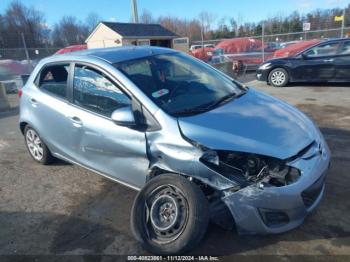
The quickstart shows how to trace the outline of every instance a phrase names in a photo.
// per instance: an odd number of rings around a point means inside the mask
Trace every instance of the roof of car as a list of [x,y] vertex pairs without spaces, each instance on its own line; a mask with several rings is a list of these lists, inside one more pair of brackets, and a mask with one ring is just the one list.
[[126,61],[154,55],[169,53],[173,53],[178,52],[172,49],[166,48],[146,46],[127,46],[123,47],[103,48],[90,49],[59,55],[60,57],[64,57],[69,59],[70,57],[81,56],[93,57],[101,59],[107,62],[112,64],[124,61]]

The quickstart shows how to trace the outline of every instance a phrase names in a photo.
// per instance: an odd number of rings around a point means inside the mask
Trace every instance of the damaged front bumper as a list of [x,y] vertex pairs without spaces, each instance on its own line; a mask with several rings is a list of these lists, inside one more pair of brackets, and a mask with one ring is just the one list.
[[326,174],[330,164],[330,152],[326,143],[323,141],[315,147],[309,148],[315,152],[310,156],[310,152],[306,152],[305,155],[298,158],[287,164],[301,170],[301,175],[298,181],[290,185],[280,187],[268,186],[260,186],[259,183],[245,187],[235,192],[231,192],[225,189],[222,199],[229,209],[234,219],[237,230],[240,234],[265,234],[285,232],[298,226],[303,223],[305,216],[317,207],[323,195],[325,186],[324,183]]

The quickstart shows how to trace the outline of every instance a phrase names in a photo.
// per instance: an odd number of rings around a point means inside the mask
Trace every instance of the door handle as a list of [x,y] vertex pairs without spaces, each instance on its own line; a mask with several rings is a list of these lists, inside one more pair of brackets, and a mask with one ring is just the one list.
[[38,101],[36,99],[32,98],[31,97],[30,102],[33,107],[37,107],[38,103]]
[[32,98],[30,100],[32,104],[37,104],[38,103],[36,99]]
[[74,116],[73,117],[69,117],[69,118],[73,123],[73,125],[77,127],[81,127],[83,124],[82,120],[78,117]]
[[333,59],[326,59],[322,61],[326,62],[333,62],[335,60]]

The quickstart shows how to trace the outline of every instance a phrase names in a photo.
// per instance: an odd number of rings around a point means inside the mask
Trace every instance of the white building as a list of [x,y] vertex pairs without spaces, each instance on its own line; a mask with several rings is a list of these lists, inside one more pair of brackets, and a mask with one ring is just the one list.
[[158,46],[172,48],[187,52],[189,48],[189,42],[188,38],[180,38],[174,33],[165,28],[159,24],[126,23],[106,22],[100,22],[85,41],[89,49],[94,48],[115,47],[129,45],[145,45]]

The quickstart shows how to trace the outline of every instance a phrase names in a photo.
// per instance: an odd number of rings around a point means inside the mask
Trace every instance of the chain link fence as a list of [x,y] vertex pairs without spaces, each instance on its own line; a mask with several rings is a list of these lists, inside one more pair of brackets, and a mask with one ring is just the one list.
[[222,47],[221,43],[225,42],[229,43],[230,41],[234,46],[234,40],[239,40],[243,43],[248,41],[242,41],[248,39],[251,43],[250,48],[245,45],[238,46],[234,48],[225,48],[224,56],[234,61],[241,61],[248,66],[254,67],[263,62],[274,57],[276,51],[292,44],[313,40],[317,40],[321,41],[343,37],[350,37],[350,27],[342,27],[344,28],[339,28],[320,30],[322,29],[297,32],[280,33],[274,34],[265,33],[265,29],[262,29],[262,34],[249,36],[230,38],[216,39],[200,41],[194,41],[193,44],[202,45],[215,45],[216,49]]
[[21,61],[23,60],[27,60],[26,51],[27,49],[29,60],[39,60],[45,57],[49,56],[53,54],[61,48],[54,48],[50,47],[48,48],[26,48],[28,49],[22,48],[0,48],[0,59],[8,59]]

